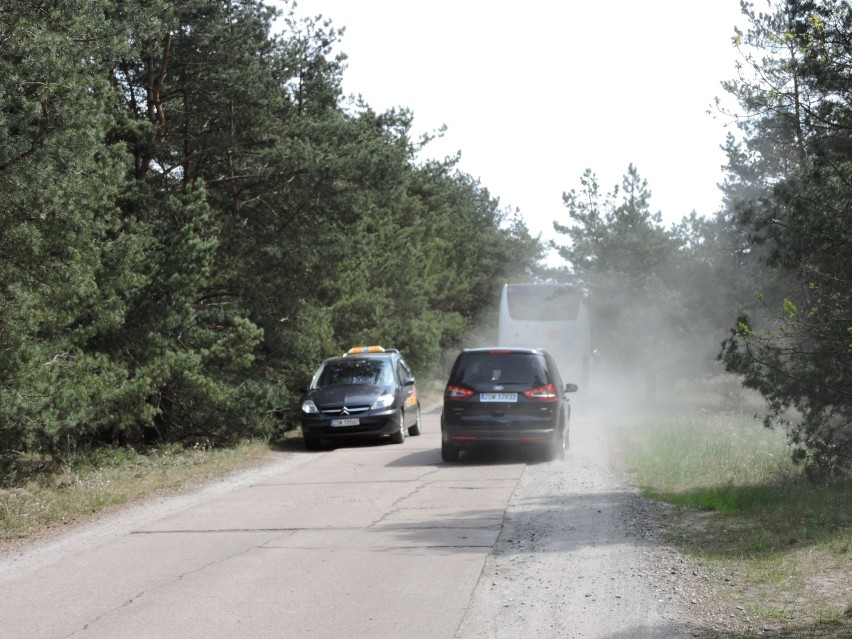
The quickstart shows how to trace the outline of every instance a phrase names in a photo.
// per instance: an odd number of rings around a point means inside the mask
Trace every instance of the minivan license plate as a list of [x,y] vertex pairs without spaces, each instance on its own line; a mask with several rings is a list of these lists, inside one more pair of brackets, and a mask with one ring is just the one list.
[[337,427],[354,426],[359,425],[360,422],[358,418],[346,418],[342,419],[331,419],[331,427]]
[[480,402],[505,402],[509,403],[513,402],[517,402],[517,393],[480,393]]

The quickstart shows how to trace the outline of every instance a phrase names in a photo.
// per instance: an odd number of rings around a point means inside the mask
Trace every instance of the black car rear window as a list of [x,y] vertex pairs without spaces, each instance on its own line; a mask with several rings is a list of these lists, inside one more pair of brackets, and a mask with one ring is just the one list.
[[449,384],[474,388],[482,384],[522,384],[535,387],[552,383],[546,364],[546,360],[542,355],[534,353],[517,353],[479,351],[460,354],[451,374]]

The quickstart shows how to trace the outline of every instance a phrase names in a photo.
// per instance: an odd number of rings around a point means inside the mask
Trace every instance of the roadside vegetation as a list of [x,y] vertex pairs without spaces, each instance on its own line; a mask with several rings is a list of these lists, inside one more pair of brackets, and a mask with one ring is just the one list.
[[154,497],[171,495],[194,488],[230,473],[254,467],[269,461],[273,453],[267,441],[242,441],[228,448],[185,447],[173,444],[141,453],[131,448],[104,447],[90,452],[75,454],[64,460],[32,456],[19,458],[14,465],[5,467],[0,490],[0,553],[20,543],[42,539],[92,520],[118,509]]
[[33,456],[61,462],[102,447],[152,450],[172,444],[223,447],[254,438],[271,438],[292,423],[301,387],[324,358],[359,344],[380,344],[401,349],[420,377],[439,366],[443,350],[459,344],[479,316],[491,312],[501,283],[516,271],[530,275],[543,249],[519,218],[474,178],[457,170],[455,158],[428,159],[428,140],[412,135],[412,113],[402,108],[380,113],[341,90],[346,58],[339,46],[343,31],[322,18],[297,16],[293,1],[281,12],[259,0],[124,0],[120,2],[7,2],[0,5],[0,325],[0,465]]
[[616,420],[627,463],[643,493],[659,506],[655,510],[667,541],[696,559],[701,568],[694,573],[690,598],[707,624],[707,637],[730,639],[763,636],[790,638],[821,637],[838,639],[852,635],[852,476],[842,476],[815,483],[792,460],[785,434],[762,427],[750,408],[760,408],[760,401],[732,410],[721,401],[714,407],[706,402],[682,402],[661,416]]
[[731,125],[724,147],[727,155],[722,206],[714,217],[687,216],[667,229],[651,204],[651,189],[632,165],[621,183],[605,191],[591,169],[563,197],[568,216],[554,225],[567,241],[556,246],[580,282],[587,286],[595,336],[602,360],[610,370],[640,378],[650,395],[679,379],[702,379],[713,373],[717,357],[742,385],[764,398],[763,423],[786,434],[792,458],[817,483],[852,470],[852,227],[852,105],[850,101],[852,6],[839,0],[742,3],[744,28],[736,28],[732,42],[740,58],[731,80],[722,83],[725,95],[717,98],[715,115]]

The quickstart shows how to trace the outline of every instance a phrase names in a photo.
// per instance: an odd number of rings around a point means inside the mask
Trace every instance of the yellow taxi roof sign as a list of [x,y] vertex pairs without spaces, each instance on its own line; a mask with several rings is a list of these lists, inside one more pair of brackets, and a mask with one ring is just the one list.
[[384,353],[385,349],[381,346],[375,345],[370,346],[364,346],[354,347],[349,349],[346,354],[353,354],[376,353]]

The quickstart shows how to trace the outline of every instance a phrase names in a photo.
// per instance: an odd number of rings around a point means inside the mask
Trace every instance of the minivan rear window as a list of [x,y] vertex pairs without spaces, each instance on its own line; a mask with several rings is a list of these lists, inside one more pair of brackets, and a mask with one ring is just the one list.
[[473,388],[485,384],[520,384],[535,387],[553,383],[549,375],[544,357],[536,353],[520,353],[492,351],[477,351],[462,354],[458,359],[449,379],[449,384]]

